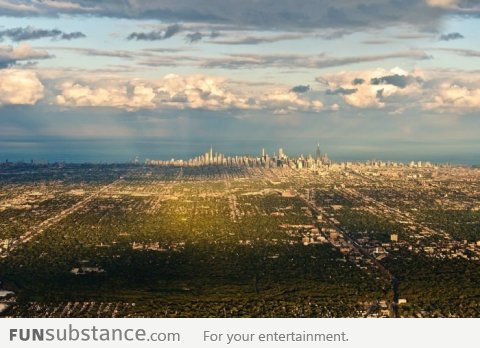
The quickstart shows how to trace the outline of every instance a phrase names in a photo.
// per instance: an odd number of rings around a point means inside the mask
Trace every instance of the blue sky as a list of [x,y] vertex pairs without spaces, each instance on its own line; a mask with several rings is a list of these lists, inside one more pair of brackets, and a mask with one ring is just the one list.
[[[231,153],[251,152],[265,143],[272,153],[278,146],[288,146],[293,154],[307,152],[319,141],[334,159],[378,158],[407,160],[411,158],[480,162],[480,56],[479,43],[480,0],[404,0],[337,1],[249,0],[207,0],[51,1],[1,1],[0,8],[0,155],[14,159],[40,157],[58,160],[123,160],[134,154],[154,158],[159,145],[158,157],[184,156],[203,151],[202,145],[213,143]],[[101,153],[89,147],[77,148],[86,141],[103,144]]]

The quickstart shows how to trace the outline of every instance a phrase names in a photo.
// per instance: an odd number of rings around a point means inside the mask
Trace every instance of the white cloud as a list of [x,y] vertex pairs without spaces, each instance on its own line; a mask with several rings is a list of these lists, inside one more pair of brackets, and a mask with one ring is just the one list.
[[295,111],[301,111],[320,112],[324,104],[319,100],[311,100],[307,97],[290,91],[290,87],[284,86],[270,88],[265,91],[252,90],[246,83],[233,83],[222,77],[198,75],[182,76],[171,74],[158,80],[150,81],[137,80],[129,81],[119,79],[115,80],[96,80],[68,81],[57,86],[61,93],[56,96],[56,103],[65,106],[99,106],[121,108],[132,110],[144,108],[153,109],[169,108],[182,109],[199,109],[216,110],[239,109],[270,109],[277,113],[287,113]]
[[157,82],[158,87],[156,91],[159,98],[158,103],[159,106],[171,106],[181,108],[198,108],[213,109],[244,108],[248,108],[247,100],[238,92],[235,93],[226,83],[226,79],[219,77],[211,77],[202,75],[182,76],[170,74]]
[[431,99],[425,103],[425,109],[446,109],[450,111],[456,109],[476,109],[480,108],[480,86],[475,88],[467,87],[462,85],[445,82],[439,85],[435,90],[435,92]]
[[415,108],[443,113],[447,112],[458,114],[480,109],[480,78],[478,73],[457,71],[439,70],[420,70],[406,71],[399,68],[388,70],[379,68],[374,70],[342,72],[318,77],[317,80],[325,85],[327,93],[341,99],[347,104],[356,108],[369,108],[373,109],[386,108],[389,114],[401,114],[407,109]]
[[299,94],[287,89],[279,88],[268,91],[259,100],[261,107],[266,108],[273,109],[275,114],[287,114],[291,112],[300,111],[320,112],[324,106],[320,100],[312,100],[301,97]]
[[131,110],[145,108],[151,109],[156,108],[176,108],[180,109],[191,108],[221,109],[246,107],[246,100],[235,95],[226,89],[224,79],[199,75],[184,77],[176,75],[167,75],[162,79],[154,81],[146,81],[136,80],[130,81],[118,80],[76,82],[66,82],[60,85],[61,94],[56,97],[57,104],[68,106],[104,106],[129,109]]
[[104,86],[92,87],[84,84],[71,82],[65,82],[60,86],[61,94],[56,97],[56,101],[59,105],[70,106],[100,106],[130,109],[147,108],[151,108],[155,106],[153,102],[155,96],[154,89],[134,80],[131,84],[118,85],[110,83]]
[[[229,80],[223,77],[199,75],[180,76],[171,74],[157,80],[149,80],[117,78],[88,75],[57,84],[55,103],[62,106],[73,107],[111,107],[128,110],[149,109],[155,110],[172,109],[239,110],[262,110],[279,115],[289,114],[297,112],[321,112],[325,110],[337,111],[346,105],[361,109],[385,109],[388,114],[400,114],[409,109],[422,109],[430,111],[464,113],[480,107],[480,80],[478,74],[455,71],[439,70],[422,70],[416,69],[409,71],[397,67],[389,70],[382,68],[360,71],[345,71],[323,75],[316,80],[324,85],[322,89],[314,88],[308,93],[295,93],[290,86],[265,84],[261,85]],[[326,95],[320,97],[322,90]],[[60,81],[57,75],[54,80]]]
[[385,107],[388,101],[394,102],[394,98],[409,96],[421,96],[421,82],[422,72],[416,71],[409,73],[397,67],[390,70],[379,68],[374,70],[341,72],[333,74],[325,75],[316,79],[326,85],[329,94],[339,95],[349,105],[358,108],[381,108]]
[[16,104],[33,105],[43,97],[44,87],[34,72],[26,70],[6,69],[0,71],[0,105]]

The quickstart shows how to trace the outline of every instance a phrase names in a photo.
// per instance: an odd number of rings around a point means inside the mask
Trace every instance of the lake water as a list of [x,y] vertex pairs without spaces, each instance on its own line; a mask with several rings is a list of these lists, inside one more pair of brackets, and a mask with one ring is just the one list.
[[[186,141],[149,139],[106,139],[102,140],[82,139],[73,140],[69,139],[23,139],[21,140],[0,140],[0,161],[13,161],[47,160],[51,162],[65,161],[78,163],[89,162],[129,162],[137,156],[141,162],[147,158],[153,159],[190,158],[206,153],[212,144],[215,152],[223,153],[227,155],[241,155],[246,154],[259,156],[263,147],[271,156],[281,146],[287,155],[292,156],[314,154],[317,145],[289,139],[282,142],[275,141],[216,141],[211,143],[203,140]],[[400,146],[396,144],[371,144],[359,146],[351,144],[330,143],[321,145],[322,153],[325,148],[331,159],[338,162],[343,161],[362,161],[374,159],[408,162],[412,160],[460,164],[480,164],[480,152],[475,149],[446,149],[441,147],[410,144],[404,144]]]

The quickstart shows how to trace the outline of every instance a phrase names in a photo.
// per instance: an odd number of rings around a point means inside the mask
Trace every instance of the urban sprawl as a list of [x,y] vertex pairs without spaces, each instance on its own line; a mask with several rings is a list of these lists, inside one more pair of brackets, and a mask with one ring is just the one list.
[[14,317],[399,317],[479,317],[480,310],[480,168],[423,162],[400,163],[375,160],[364,162],[334,162],[317,147],[314,155],[288,157],[282,148],[270,157],[264,149],[256,156],[225,156],[210,149],[203,155],[187,160],[151,160],[121,164],[78,164],[41,162],[0,164],[0,316]]

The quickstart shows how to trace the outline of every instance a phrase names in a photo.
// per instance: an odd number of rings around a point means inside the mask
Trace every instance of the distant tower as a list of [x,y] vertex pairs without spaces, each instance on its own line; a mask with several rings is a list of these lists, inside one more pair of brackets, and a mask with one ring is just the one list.
[[330,160],[329,161],[328,155],[329,154],[325,153],[322,160],[323,164],[329,164]]
[[209,158],[212,159],[213,159],[213,149],[212,145],[211,145],[209,153]]
[[262,158],[266,157],[265,156],[265,148],[262,148]]
[[321,155],[320,146],[318,142],[317,146],[315,160],[317,161],[321,161]]
[[285,156],[282,148],[279,148],[278,155],[280,159],[283,159],[284,157]]

